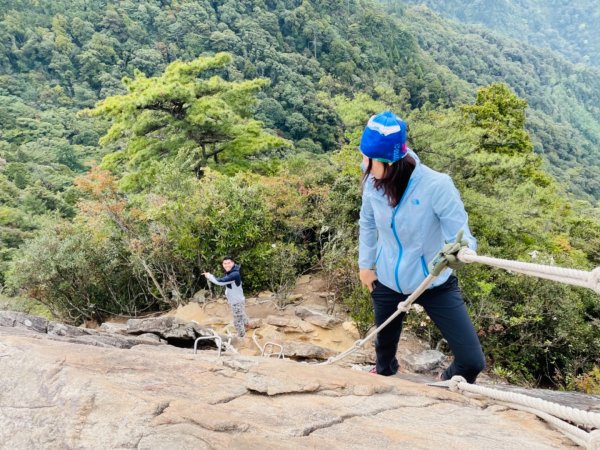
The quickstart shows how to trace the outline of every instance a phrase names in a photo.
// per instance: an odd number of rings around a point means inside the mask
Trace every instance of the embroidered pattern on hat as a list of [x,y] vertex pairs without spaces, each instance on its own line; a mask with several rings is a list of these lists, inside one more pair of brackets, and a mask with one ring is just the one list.
[[381,134],[385,136],[401,131],[401,128],[399,124],[390,125],[386,125],[379,123],[375,121],[373,116],[368,122],[367,127],[379,132]]
[[402,147],[400,143],[398,143],[394,145],[393,156],[394,161],[400,159],[401,147]]

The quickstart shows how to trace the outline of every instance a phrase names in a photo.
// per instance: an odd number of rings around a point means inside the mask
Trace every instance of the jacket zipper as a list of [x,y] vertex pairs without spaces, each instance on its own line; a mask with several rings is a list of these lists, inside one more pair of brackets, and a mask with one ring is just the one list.
[[394,272],[395,279],[397,288],[399,292],[402,292],[400,285],[398,273],[399,266],[402,258],[403,252],[403,248],[395,227],[394,225],[395,219],[396,214],[408,192],[410,187],[412,183],[412,179],[410,179],[404,192],[403,195],[398,204],[395,208],[391,220],[391,227],[399,248],[399,253]]
[[421,261],[423,273],[425,277],[429,276],[429,271],[423,254],[421,257]]

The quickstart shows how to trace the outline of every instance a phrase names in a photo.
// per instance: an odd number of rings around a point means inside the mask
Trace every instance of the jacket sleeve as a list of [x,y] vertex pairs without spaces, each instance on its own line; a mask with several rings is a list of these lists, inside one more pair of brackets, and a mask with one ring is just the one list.
[[476,250],[477,246],[477,241],[471,233],[468,223],[468,217],[459,193],[450,177],[445,174],[442,180],[434,191],[433,206],[435,214],[439,218],[443,239],[448,242],[454,242],[456,235],[461,228],[464,232],[463,239],[467,239],[469,248]]
[[216,285],[223,286],[227,286],[236,281],[236,278],[239,278],[239,275],[235,274],[226,275],[226,276],[216,279],[213,274],[209,274],[207,278],[210,282]]
[[367,194],[367,187],[365,186],[362,197],[362,203],[360,212],[359,227],[359,251],[358,264],[360,269],[373,269],[376,261],[377,243],[377,230],[372,205],[369,197]]

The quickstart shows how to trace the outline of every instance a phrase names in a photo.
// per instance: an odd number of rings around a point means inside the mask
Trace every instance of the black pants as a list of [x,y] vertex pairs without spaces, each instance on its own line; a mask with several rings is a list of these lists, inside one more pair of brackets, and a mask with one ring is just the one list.
[[[455,276],[451,276],[446,283],[426,291],[414,302],[423,306],[426,312],[442,333],[454,355],[454,361],[442,374],[442,379],[449,379],[456,375],[461,375],[470,383],[474,383],[477,376],[485,367],[485,360],[479,340],[472,323],[468,315],[464,301]],[[399,366],[396,354],[405,314],[402,313],[378,333],[375,343],[377,373],[388,376],[397,373]],[[372,294],[376,325],[380,325],[397,310],[398,304],[406,299],[409,295],[400,294],[377,281]]]

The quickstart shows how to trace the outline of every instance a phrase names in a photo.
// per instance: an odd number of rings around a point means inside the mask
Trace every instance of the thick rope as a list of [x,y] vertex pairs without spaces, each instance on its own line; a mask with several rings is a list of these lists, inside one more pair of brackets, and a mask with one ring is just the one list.
[[497,390],[478,385],[470,384],[461,376],[454,376],[449,382],[450,391],[462,391],[492,398],[508,404],[515,409],[521,409],[534,414],[554,425],[567,434],[569,438],[578,444],[593,450],[600,448],[600,430],[595,430],[589,433],[559,419],[562,419],[600,429],[600,414],[576,409],[541,399],[517,393]]
[[256,329],[253,330],[252,339],[254,343],[258,348],[259,349],[261,354],[264,352],[264,349],[260,344],[257,339],[256,334]]
[[600,414],[592,412],[580,410],[526,395],[513,392],[503,391],[493,389],[479,385],[469,384],[463,377],[455,376],[450,382],[450,389],[454,391],[458,389],[473,393],[490,397],[498,400],[521,404],[525,406],[535,408],[566,420],[597,428],[600,428]]
[[591,289],[600,295],[600,266],[589,272],[584,270],[570,269],[560,267],[529,263],[489,257],[477,255],[476,251],[466,248],[462,248],[458,254],[458,259],[463,262],[468,263],[480,263],[531,276],[542,278]]
[[512,409],[520,410],[537,416],[552,425],[564,434],[568,438],[580,446],[588,449],[589,450],[600,450],[600,430],[595,430],[589,433],[579,428],[553,416],[537,410],[535,409],[511,403],[502,402],[498,402],[498,404],[506,406]]

